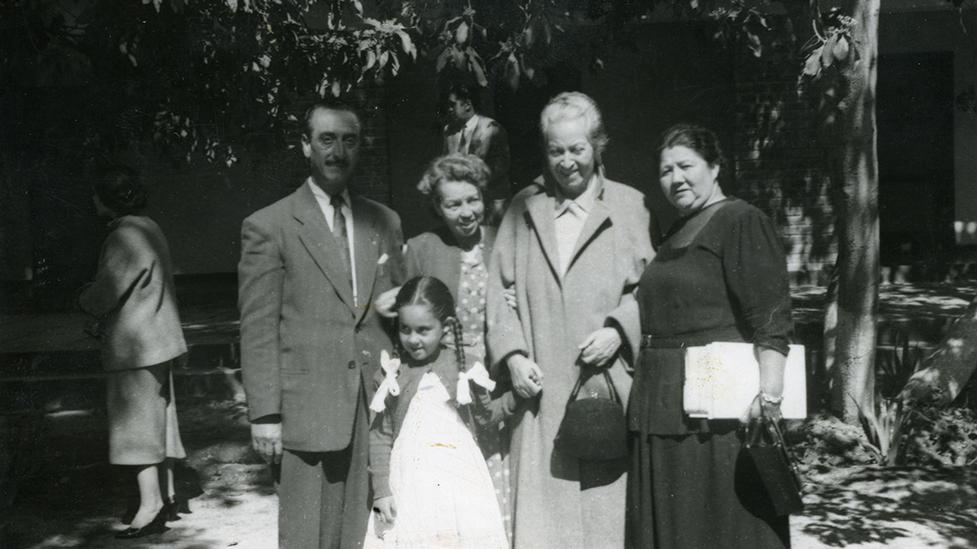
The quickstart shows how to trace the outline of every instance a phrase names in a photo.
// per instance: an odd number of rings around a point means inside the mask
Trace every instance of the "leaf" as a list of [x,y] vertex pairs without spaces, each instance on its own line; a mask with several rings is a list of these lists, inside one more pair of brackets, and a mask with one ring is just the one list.
[[375,51],[371,49],[366,51],[366,62],[365,66],[363,70],[366,71],[370,70],[376,64],[377,58]]
[[748,46],[755,57],[759,58],[762,54],[762,44],[760,38],[757,34],[751,33],[747,33]]
[[535,73],[535,69],[529,65],[526,61],[524,56],[520,56],[520,66],[523,72],[529,80],[533,80]]
[[363,8],[362,2],[359,0],[352,0],[353,5],[357,13],[357,14],[362,15],[364,11]]
[[532,26],[527,26],[522,33],[522,40],[526,47],[527,48],[532,48],[534,41],[535,36]]
[[844,62],[848,58],[850,51],[850,46],[848,40],[843,36],[839,36],[832,50],[832,57],[839,62]]
[[480,61],[473,57],[469,57],[469,65],[476,78],[476,79],[480,86],[486,87],[488,83],[485,73],[484,69],[481,65]]
[[505,79],[511,89],[514,90],[518,89],[520,78],[520,70],[518,61],[515,56],[516,55],[510,53],[510,54],[506,61],[505,70]]
[[456,44],[460,45],[464,45],[468,41],[470,28],[467,22],[462,21],[455,30],[455,34],[454,38]]
[[821,47],[813,51],[806,60],[803,71],[803,75],[813,78],[817,77],[821,69]]
[[452,56],[454,63],[455,67],[459,70],[464,70],[467,61],[467,57],[465,53],[461,50],[452,46]]
[[399,72],[400,68],[400,62],[398,57],[395,53],[390,56],[390,68],[392,75],[396,76]]
[[341,85],[338,79],[333,82],[331,87],[331,91],[334,97],[338,97],[340,95],[341,91]]
[[441,72],[445,67],[452,53],[453,46],[448,46],[443,49],[442,53],[438,57],[436,63],[436,71]]
[[830,68],[834,60],[832,53],[834,47],[838,39],[838,35],[833,35],[827,39],[821,49],[821,65],[826,68]]
[[416,60],[416,48],[413,43],[411,37],[403,30],[397,30],[396,33],[399,38],[400,38],[403,51],[409,55]]

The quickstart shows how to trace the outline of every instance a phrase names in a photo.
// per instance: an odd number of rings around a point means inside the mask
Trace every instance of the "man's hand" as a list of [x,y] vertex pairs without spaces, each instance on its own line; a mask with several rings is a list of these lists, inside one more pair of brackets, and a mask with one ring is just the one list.
[[393,496],[387,496],[375,500],[373,506],[376,511],[379,511],[380,519],[388,525],[394,524],[397,513],[395,500]]
[[530,398],[538,394],[542,389],[543,374],[538,365],[523,355],[519,354],[512,354],[507,361],[510,372],[513,387],[517,394],[524,398]]
[[622,342],[621,336],[618,330],[612,327],[606,327],[597,330],[590,334],[578,347],[580,350],[580,359],[583,363],[591,366],[600,367],[606,366],[610,360],[617,352]]
[[374,308],[378,314],[385,318],[393,318],[397,316],[397,312],[393,309],[400,287],[396,287],[380,294],[374,302]]
[[282,427],[281,423],[255,423],[251,425],[252,445],[256,452],[268,463],[278,464],[281,460],[283,450],[282,443]]

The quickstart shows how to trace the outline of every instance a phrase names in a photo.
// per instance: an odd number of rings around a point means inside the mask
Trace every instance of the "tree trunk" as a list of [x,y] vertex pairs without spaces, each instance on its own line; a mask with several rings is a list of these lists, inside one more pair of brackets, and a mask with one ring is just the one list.
[[859,57],[845,69],[846,90],[837,110],[840,114],[834,168],[835,184],[840,194],[836,216],[836,230],[838,241],[838,288],[837,317],[833,372],[832,407],[846,422],[857,423],[859,408],[869,414],[875,411],[875,363],[879,275],[878,182],[877,145],[875,112],[878,30],[880,0],[852,0],[850,13],[857,23],[853,30]]
[[977,368],[977,298],[975,298],[964,314],[953,321],[938,348],[925,359],[923,367],[911,376],[901,394],[901,398],[907,402],[917,402],[944,406],[950,404],[959,394]]

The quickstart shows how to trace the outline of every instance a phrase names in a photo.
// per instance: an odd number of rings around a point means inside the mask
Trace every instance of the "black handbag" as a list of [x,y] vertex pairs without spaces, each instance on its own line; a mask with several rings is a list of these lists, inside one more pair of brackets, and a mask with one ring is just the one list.
[[777,422],[762,413],[760,419],[747,425],[744,447],[753,461],[775,512],[779,516],[787,515],[798,512],[804,508],[801,479],[793,459],[784,441],[782,432]]
[[623,405],[607,370],[602,372],[609,388],[610,398],[594,397],[578,398],[583,382],[591,376],[582,372],[575,385],[568,400],[563,418],[554,442],[555,449],[584,461],[604,461],[622,458],[628,454],[628,432]]

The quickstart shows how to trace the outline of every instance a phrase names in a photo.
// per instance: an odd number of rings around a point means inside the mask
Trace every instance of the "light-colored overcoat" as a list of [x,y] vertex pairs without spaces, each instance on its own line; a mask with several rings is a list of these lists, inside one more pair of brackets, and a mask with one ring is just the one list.
[[99,319],[102,333],[102,362],[105,369],[112,371],[150,366],[162,363],[184,354],[187,350],[178,313],[169,246],[159,226],[149,217],[137,215],[127,215],[115,219],[102,247],[96,279],[81,294],[78,301],[81,309]]
[[[512,466],[515,495],[514,544],[517,549],[620,547],[624,546],[626,465],[622,462],[585,463],[554,450],[553,444],[570,394],[579,374],[579,345],[591,332],[617,322],[626,337],[620,355],[609,370],[618,392],[626,402],[631,383],[629,359],[636,354],[640,339],[638,308],[633,293],[647,262],[654,256],[649,236],[649,216],[642,193],[616,182],[605,180],[576,244],[574,256],[564,276],[560,276],[555,231],[556,200],[551,184],[534,184],[517,194],[501,223],[490,264],[488,345],[491,356],[500,361],[513,353],[524,353],[539,365],[544,374],[541,397],[524,402],[513,418]],[[501,294],[503,288],[515,287],[518,308],[509,308]],[[598,375],[589,382],[601,383]]]

